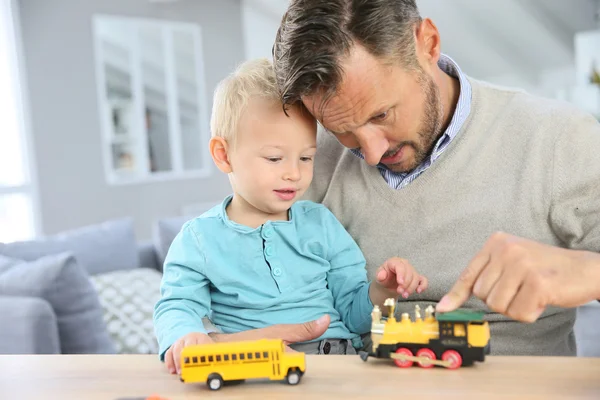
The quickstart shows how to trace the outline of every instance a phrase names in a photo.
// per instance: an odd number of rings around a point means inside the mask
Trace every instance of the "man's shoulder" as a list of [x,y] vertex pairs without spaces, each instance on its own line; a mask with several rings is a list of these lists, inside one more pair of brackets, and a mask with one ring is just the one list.
[[584,111],[572,104],[565,101],[530,93],[523,89],[499,85],[474,79],[470,79],[473,86],[477,87],[483,96],[494,98],[504,98],[511,109],[535,118],[541,118],[548,121],[553,120],[568,120],[593,119],[592,115]]
[[563,126],[569,126],[583,122],[595,121],[594,117],[572,104],[562,100],[542,96],[530,93],[523,89],[499,85],[483,81],[470,78],[471,83],[479,95],[487,99],[493,104],[502,104],[503,108],[495,110],[497,113],[504,109],[510,114],[506,115],[511,120],[526,121],[532,124],[546,126],[550,126],[556,128]]

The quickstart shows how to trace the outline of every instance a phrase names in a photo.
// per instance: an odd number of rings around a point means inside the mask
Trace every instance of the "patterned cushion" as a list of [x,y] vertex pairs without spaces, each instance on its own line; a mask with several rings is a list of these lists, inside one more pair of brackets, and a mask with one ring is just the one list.
[[153,312],[154,306],[160,297],[160,284],[162,276],[158,271],[147,268],[138,268],[133,270],[115,271],[90,277],[99,295],[100,302],[104,310],[104,320],[119,354],[158,354],[158,346],[153,327]]

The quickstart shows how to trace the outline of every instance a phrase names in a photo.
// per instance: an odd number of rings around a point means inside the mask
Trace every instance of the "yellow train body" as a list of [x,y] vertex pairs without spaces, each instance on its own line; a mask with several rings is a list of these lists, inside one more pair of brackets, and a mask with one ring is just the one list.
[[[395,299],[387,299],[385,305],[389,307],[389,318],[383,319],[378,305],[374,309],[372,315],[372,327],[371,332],[372,348],[360,356],[366,361],[367,356],[374,356],[380,358],[394,358],[398,366],[411,366],[413,361],[418,361],[422,367],[429,367],[436,365],[441,365],[451,368],[457,368],[462,365],[469,365],[476,361],[484,361],[485,354],[489,354],[490,331],[488,322],[482,319],[483,313],[464,310],[460,310],[450,313],[435,316],[433,307],[428,307],[422,319],[420,307],[415,308],[415,318],[413,322],[408,313],[403,313],[399,321],[394,317]],[[435,361],[439,359],[444,361]]]
[[297,353],[285,352],[285,347],[282,339],[260,339],[262,340],[197,345],[184,348],[181,355],[181,380],[186,383],[206,382],[211,390],[218,390],[224,382],[258,378],[267,378],[271,380],[286,380],[290,384],[296,385],[306,370],[304,353]]

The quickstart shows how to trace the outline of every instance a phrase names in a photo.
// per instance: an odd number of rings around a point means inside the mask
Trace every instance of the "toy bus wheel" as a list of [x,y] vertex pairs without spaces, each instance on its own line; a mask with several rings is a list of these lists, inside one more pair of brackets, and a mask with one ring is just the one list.
[[[423,348],[418,351],[416,355],[417,357],[421,357],[426,358],[430,360],[435,360],[436,358],[435,354],[432,350],[427,348]],[[434,367],[434,364],[427,361],[419,361],[419,366],[423,368],[430,368]]]
[[446,350],[442,355],[442,360],[445,361],[450,361],[450,365],[446,368],[451,369],[455,369],[459,368],[462,364],[462,358],[460,354],[456,351],[454,350]]
[[[395,364],[399,367],[402,368],[408,368],[412,367],[414,361],[410,360],[404,360],[394,359]],[[396,350],[396,354],[412,357],[414,355],[413,354],[409,349],[405,348],[399,348]]]
[[286,380],[289,385],[296,385],[300,382],[301,376],[300,372],[299,371],[294,369],[290,369],[287,375]]
[[218,374],[212,374],[208,376],[207,383],[209,389],[215,391],[220,389],[223,385],[223,381],[222,377]]

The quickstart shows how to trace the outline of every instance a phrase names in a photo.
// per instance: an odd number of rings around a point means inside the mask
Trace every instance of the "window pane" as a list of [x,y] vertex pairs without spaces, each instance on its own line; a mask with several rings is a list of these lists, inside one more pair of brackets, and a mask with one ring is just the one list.
[[0,196],[0,242],[9,242],[30,239],[34,237],[34,231],[32,213],[32,205],[29,196],[25,194],[12,194]]
[[19,77],[16,52],[14,45],[15,41],[10,6],[10,2],[0,2],[0,89],[0,107],[2,118],[0,118],[0,186],[6,185],[11,186],[26,184],[23,155],[24,145],[21,132],[21,119],[20,99],[18,95],[19,85]]
[[199,63],[196,52],[197,45],[193,32],[180,30],[172,31],[173,39],[174,62],[179,108],[179,121],[181,129],[181,141],[183,164],[185,170],[202,169],[204,155],[202,139],[200,129],[200,109],[199,98],[200,82],[198,82],[198,73]]
[[167,100],[166,63],[166,55],[162,27],[153,25],[141,25],[139,31],[140,57],[145,106],[146,126],[149,143],[150,168],[152,172],[172,171],[171,147],[169,130],[169,113]]

